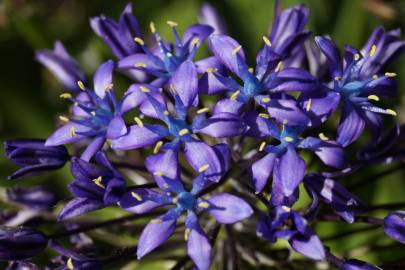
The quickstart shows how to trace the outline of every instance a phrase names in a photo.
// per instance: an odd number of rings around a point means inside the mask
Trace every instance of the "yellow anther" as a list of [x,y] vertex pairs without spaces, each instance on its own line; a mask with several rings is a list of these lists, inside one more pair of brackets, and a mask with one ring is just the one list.
[[139,88],[142,92],[147,93],[151,92],[150,91],[150,89],[144,86],[140,86]]
[[191,46],[194,46],[199,43],[200,39],[199,41],[199,38],[195,38],[191,41],[190,45],[191,43]]
[[230,97],[230,98],[232,101],[236,100],[238,96],[239,96],[241,91],[239,90],[235,91]]
[[134,64],[135,67],[140,67],[145,68],[148,66],[146,64],[142,62],[139,62]]
[[291,212],[291,208],[287,206],[282,206],[281,208],[286,212]]
[[281,60],[277,65],[275,71],[275,72],[279,72],[282,68],[283,67],[283,63]]
[[375,95],[369,95],[367,98],[370,100],[379,101],[379,97]]
[[209,108],[205,108],[207,107],[203,108],[202,108],[197,111],[197,114],[201,114],[204,113],[209,112]]
[[158,176],[162,176],[165,174],[163,172],[159,171],[155,172],[154,171],[154,175]]
[[187,241],[190,233],[190,229],[188,228],[186,228],[184,233],[184,237],[185,241]]
[[204,165],[198,169],[198,172],[201,173],[205,171],[209,168],[209,164],[206,164]]
[[270,98],[268,97],[264,97],[266,98],[262,98],[261,101],[264,103],[269,103],[270,102]]
[[74,138],[72,137],[74,137],[76,132],[75,133],[75,128],[76,127],[72,126],[69,131],[70,137]]
[[142,46],[145,44],[143,40],[144,39],[138,38],[140,37],[135,37],[134,40],[135,42]]
[[285,138],[284,136],[284,140],[287,142],[291,142],[295,140],[291,137],[287,136]]
[[325,133],[319,133],[319,135],[318,135],[321,140],[326,141],[330,139],[328,137],[323,134]]
[[395,73],[391,72],[387,72],[386,71],[385,76],[390,77],[395,77],[398,75]]
[[166,21],[166,22],[169,26],[174,27],[178,26],[178,23],[173,21]]
[[394,110],[390,109],[386,109],[386,111],[385,109],[386,113],[391,114],[389,115],[397,116],[397,114]]
[[82,91],[85,91],[86,90],[84,84],[80,79],[78,82],[77,80],[77,84]]
[[253,73],[254,71],[254,69],[253,68],[249,68],[248,71],[248,72]]
[[271,47],[272,45],[272,44],[268,37],[264,36],[263,35],[263,40],[267,46]]
[[139,127],[143,128],[144,126],[143,121],[138,117],[134,117],[134,121],[138,124]]
[[150,31],[153,33],[157,32],[156,31],[155,25],[154,22],[150,22],[150,26],[149,24],[150,28]]
[[58,97],[66,99],[72,98],[72,95],[69,93],[63,93]]
[[375,44],[373,44],[371,48],[370,52],[369,56],[370,54],[370,57],[373,57],[375,55],[377,48]]
[[137,200],[138,201],[142,201],[143,200],[141,196],[137,193],[135,192],[131,192],[131,196]]
[[152,219],[151,222],[153,224],[161,224],[163,221],[160,219]]
[[107,91],[113,88],[114,86],[115,85],[111,83],[109,84],[105,87],[104,87],[103,91]]
[[266,145],[266,142],[262,142],[259,147],[259,152],[261,152],[265,149]]
[[334,79],[334,80],[339,81],[343,78],[339,76],[336,76]]
[[98,178],[94,179],[93,180],[94,183],[98,186],[104,189],[105,189],[105,187],[103,183],[102,182],[102,178],[100,175]]
[[175,84],[170,84],[170,88],[173,93],[176,94],[177,94],[177,91],[175,86],[173,85]]
[[356,61],[360,59],[360,55],[361,54],[357,53],[354,55],[354,58]]
[[94,115],[95,117],[96,113],[95,111],[91,111],[90,113],[93,117]]
[[208,73],[213,73],[218,71],[218,69],[216,68],[207,68],[206,71]]
[[59,116],[59,119],[64,122],[68,122],[69,120],[70,119],[64,116]]
[[153,150],[153,153],[156,154],[158,153],[163,144],[163,141],[158,141],[155,146]]
[[170,114],[169,111],[165,110],[164,113],[164,115],[169,115]]
[[176,197],[175,196],[172,200],[173,205],[174,204],[177,204],[178,202],[178,198]]
[[243,47],[240,45],[236,47],[231,53],[233,55],[237,54],[241,49]]
[[259,115],[261,118],[268,119],[270,118],[270,115],[265,113],[260,113]]
[[66,265],[68,269],[73,270],[74,268],[73,261],[72,263],[72,258],[69,258],[67,261]]
[[371,77],[375,80],[379,79],[378,78],[378,74],[377,76],[376,74]]
[[185,135],[189,133],[189,130],[186,128],[182,129],[177,133],[181,136]]
[[310,111],[312,104],[312,99],[309,99],[306,105],[306,111]]
[[204,201],[205,202],[201,202],[197,205],[201,208],[204,208],[205,209],[209,207],[210,206],[209,203]]

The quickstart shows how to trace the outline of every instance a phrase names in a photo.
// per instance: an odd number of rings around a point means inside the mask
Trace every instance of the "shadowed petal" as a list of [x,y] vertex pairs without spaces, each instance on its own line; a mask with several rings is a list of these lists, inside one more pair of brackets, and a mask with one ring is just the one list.
[[112,148],[118,150],[123,150],[134,149],[138,148],[152,145],[164,137],[168,134],[167,130],[163,127],[159,125],[154,125],[144,124],[142,128],[138,125],[134,125],[129,128],[129,132],[124,136],[122,136],[112,141]]
[[365,124],[364,120],[361,117],[355,107],[348,102],[345,102],[342,112],[340,121],[337,132],[338,134],[337,138],[337,142],[341,144],[344,148],[350,144],[358,138],[364,130]]
[[64,125],[58,129],[51,135],[50,135],[46,141],[45,146],[55,146],[67,144],[79,141],[80,140],[86,138],[86,136],[78,134],[78,133],[83,132],[87,132],[92,131],[89,127],[77,124],[78,123],[69,122],[68,123]]
[[255,189],[255,192],[261,192],[265,186],[273,170],[274,164],[276,160],[277,155],[274,153],[269,153],[264,156],[264,157],[253,163],[251,170],[252,181]]
[[104,205],[102,201],[89,199],[85,198],[75,198],[65,205],[63,209],[61,211],[58,216],[58,220],[63,220],[67,219],[84,214],[88,212],[94,211],[100,209],[104,207]]
[[307,257],[314,260],[325,260],[325,251],[323,246],[318,236],[316,235],[312,232],[311,232],[304,235],[302,234],[297,234],[292,237],[289,241],[290,244],[294,250]]
[[195,132],[198,132],[206,134],[216,138],[230,137],[235,136],[242,134],[246,130],[246,126],[242,119],[237,115],[229,113],[223,112],[225,113],[220,113],[216,114],[209,118],[203,121]]
[[315,37],[315,41],[321,50],[327,58],[327,59],[329,63],[330,70],[332,77],[333,78],[342,76],[342,65],[340,56],[338,48],[336,46],[330,38],[320,36],[316,36],[318,37]]

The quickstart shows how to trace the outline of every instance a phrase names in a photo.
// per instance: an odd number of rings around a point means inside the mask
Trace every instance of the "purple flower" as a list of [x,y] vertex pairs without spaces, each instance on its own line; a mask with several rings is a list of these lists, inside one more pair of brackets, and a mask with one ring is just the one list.
[[114,169],[103,152],[98,152],[95,157],[97,162],[100,166],[96,165],[75,157],[71,160],[71,173],[75,179],[69,186],[70,192],[74,194],[75,198],[65,205],[60,213],[58,218],[62,220],[74,217],[88,212],[93,211],[115,204],[120,200],[122,195],[125,191],[125,181],[115,169]]
[[[202,270],[209,269],[211,262],[211,246],[203,230],[198,222],[198,215],[205,211],[209,212],[220,224],[231,224],[240,221],[249,217],[253,212],[252,208],[243,200],[233,195],[226,193],[215,194],[208,198],[203,198],[199,194],[210,182],[204,174],[208,167],[200,169],[200,174],[194,179],[191,191],[186,190],[179,178],[179,174],[174,178],[167,177],[160,172],[154,171],[148,168],[150,171],[154,172],[155,180],[162,192],[153,189],[139,188],[135,188],[127,192],[120,202],[120,206],[129,211],[137,213],[144,213],[161,206],[173,206],[166,213],[153,220],[146,226],[141,235],[139,240],[137,254],[138,258],[141,258],[159,246],[169,238],[174,231],[176,226],[176,222],[182,213],[186,213],[185,229],[185,239],[187,243],[188,254],[192,259],[198,268]],[[154,167],[161,165],[154,163]]]
[[55,170],[63,167],[70,157],[65,147],[61,146],[45,146],[45,140],[37,139],[17,139],[15,140],[9,140],[4,143],[5,151],[8,159],[14,163],[22,167],[7,178],[12,179],[16,179],[25,176],[33,175],[48,171]]
[[393,239],[404,244],[405,244],[405,211],[396,211],[391,213],[384,218],[384,230],[385,234],[386,234]]
[[309,258],[316,260],[325,260],[325,250],[318,236],[312,231],[303,217],[289,207],[283,206],[277,206],[270,211],[269,215],[261,217],[258,222],[256,230],[258,236],[271,242],[275,242],[280,237],[286,239],[294,250]]
[[57,202],[58,198],[57,200],[56,194],[40,186],[36,186],[38,187],[28,188],[16,187],[8,189],[7,190],[6,194],[9,201],[17,203],[23,206],[28,209],[48,210],[52,209]]
[[[343,109],[340,122],[338,129],[338,136],[337,141],[344,146],[349,145],[360,136],[365,126],[369,126],[377,136],[380,130],[381,122],[380,114],[396,115],[395,111],[388,109],[383,109],[371,103],[371,101],[379,101],[380,97],[392,96],[396,89],[395,81],[391,78],[397,75],[389,72],[383,73],[383,71],[392,58],[399,56],[405,46],[405,41],[399,41],[399,33],[397,30],[385,32],[383,28],[377,28],[374,32],[364,48],[360,51],[349,46],[346,46],[344,59],[341,60],[339,52],[335,44],[329,38],[317,36],[315,39],[318,45],[327,58],[329,63],[330,73],[333,81],[330,85],[330,91],[335,95],[335,99],[343,99]],[[314,97],[319,100],[318,93]]]
[[364,204],[355,196],[348,191],[340,184],[336,181],[332,179],[325,177],[321,174],[312,173],[305,176],[304,180],[305,186],[309,192],[312,197],[313,201],[310,211],[315,211],[318,205],[319,199],[331,206],[336,213],[349,223],[353,223],[355,215],[365,210]]
[[0,260],[9,261],[16,260],[20,260],[32,257],[43,251],[46,248],[48,240],[46,236],[40,232],[29,228],[18,227],[20,228],[0,227]]
[[[139,117],[134,118],[138,125],[129,126],[129,133],[112,141],[112,148],[119,150],[135,149],[155,144],[154,154],[159,153],[160,149],[170,152],[164,162],[172,162],[177,163],[177,158],[180,147],[184,146],[185,157],[195,170],[199,170],[202,166],[209,165],[206,175],[214,181],[218,180],[221,173],[229,159],[229,150],[223,145],[210,146],[197,138],[196,134],[204,134],[216,138],[230,137],[242,134],[247,128],[240,116],[229,113],[219,113],[207,118],[206,115],[208,108],[197,109],[197,114],[191,122],[187,120],[190,110],[197,106],[199,101],[198,97],[197,74],[192,61],[185,61],[177,70],[172,79],[171,89],[170,93],[174,100],[173,113],[169,112],[169,106],[158,88],[150,85],[134,85],[132,91],[127,94],[127,101],[137,105],[142,101],[140,110],[147,115],[162,121],[166,125],[144,123]],[[151,157],[157,163],[161,156]],[[164,143],[165,139],[170,141]]]
[[[171,44],[165,41],[156,30],[153,21],[150,25],[151,31],[155,38],[158,49],[149,49],[142,38],[138,36],[134,40],[141,48],[143,53],[132,54],[122,59],[118,63],[118,69],[127,71],[134,70],[139,70],[156,78],[151,84],[159,87],[164,85],[175,74],[177,70],[183,63],[187,61],[191,62],[198,48],[207,37],[213,32],[213,28],[207,25],[195,24],[187,28],[181,39],[176,29],[177,23],[171,21],[167,21],[170,27],[172,27],[174,38],[174,44]],[[213,62],[211,58],[207,58],[196,63],[196,67],[205,66],[207,62],[209,63]]]
[[[270,99],[266,103],[268,114],[259,114],[255,112],[248,112],[245,116],[245,120],[250,127],[247,135],[258,137],[265,137],[269,136],[279,141],[279,145],[267,145],[265,141],[260,144],[259,151],[266,154],[252,164],[251,171],[252,179],[256,192],[261,192],[265,186],[270,175],[273,174],[272,203],[275,205],[291,205],[296,199],[294,194],[298,186],[301,182],[305,174],[306,165],[304,160],[298,155],[297,150],[302,149],[308,150],[315,153],[326,165],[336,168],[343,168],[347,165],[343,149],[335,141],[331,140],[322,133],[319,134],[319,138],[309,136],[303,139],[300,135],[310,127],[311,120],[306,113],[297,104],[295,100],[291,99],[274,100]],[[270,120],[270,116],[274,118],[278,122],[284,122],[281,132],[275,123]]]
[[8,266],[5,270],[41,270],[34,264],[29,262],[23,261],[12,261],[14,262],[10,262]]
[[338,269],[343,270],[381,270],[381,268],[359,260],[352,259],[344,262],[342,266]]
[[226,34],[227,32],[226,26],[225,23],[214,6],[209,3],[203,3],[200,10],[199,15],[199,21],[203,24],[211,26],[214,30],[213,34]]
[[82,159],[89,160],[97,151],[101,149],[107,139],[115,139],[127,133],[127,129],[123,117],[125,110],[117,100],[113,91],[112,74],[114,68],[114,64],[111,60],[104,63],[99,67],[94,76],[94,91],[85,86],[82,81],[76,82],[83,91],[74,99],[71,94],[66,93],[61,95],[62,98],[66,98],[70,100],[74,103],[72,119],[63,116],[59,118],[66,123],[52,134],[46,141],[46,146],[53,146],[62,145],[79,141],[88,138],[93,139],[82,155]]
[[69,54],[66,50],[61,42],[56,41],[54,45],[54,49],[52,50],[45,49],[37,51],[35,56],[36,60],[42,64],[53,73],[63,86],[70,91],[75,92],[80,92],[80,89],[76,82],[79,81],[86,83],[85,76],[83,72],[80,68],[77,63]]

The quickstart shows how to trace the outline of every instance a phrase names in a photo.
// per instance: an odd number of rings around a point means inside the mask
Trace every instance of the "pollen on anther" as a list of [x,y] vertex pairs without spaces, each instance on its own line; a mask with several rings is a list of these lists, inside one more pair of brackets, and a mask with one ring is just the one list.
[[103,91],[107,91],[112,89],[114,86],[115,85],[111,83],[109,84],[105,87],[104,87]]
[[241,91],[239,90],[235,91],[230,97],[230,98],[232,101],[236,100],[239,95]]
[[169,111],[165,110],[164,113],[164,115],[169,115],[170,114]]
[[102,178],[100,175],[98,178],[94,179],[93,180],[94,183],[98,186],[104,189],[105,189],[105,187],[103,183],[102,182]]
[[319,133],[319,135],[318,135],[321,140],[326,141],[330,139],[328,137],[323,134],[325,133]]
[[182,129],[177,133],[181,136],[183,136],[189,133],[189,130],[185,128],[183,129]]
[[131,192],[131,196],[133,197],[138,201],[142,201],[143,200],[141,196],[137,193],[135,192]]
[[151,222],[153,224],[161,224],[163,221],[160,219],[152,219]]
[[174,27],[178,26],[178,23],[173,21],[169,21],[171,20],[165,22],[169,25],[169,26]]
[[134,40],[135,42],[142,46],[145,44],[143,40],[141,38],[137,37],[135,37]]
[[312,104],[312,99],[309,99],[306,105],[306,111],[310,111]]
[[378,79],[378,75],[376,74],[371,77],[375,80]]
[[209,112],[209,108],[202,108],[198,110],[197,113],[197,114],[201,114],[204,113]]
[[58,97],[66,99],[72,98],[72,95],[69,93],[63,93]]
[[266,97],[264,98],[263,98],[260,100],[264,103],[269,103],[270,102],[270,98]]
[[373,44],[370,51],[370,57],[373,57],[375,55],[377,48],[375,44]]
[[173,93],[176,94],[177,94],[177,92],[176,88],[174,84],[170,84],[170,88]]
[[389,115],[397,116],[397,114],[394,110],[390,109],[386,109],[386,111],[385,109],[386,113],[391,114]]
[[354,58],[356,61],[360,59],[360,55],[361,54],[357,53],[354,55]]
[[295,140],[291,137],[287,136],[285,138],[284,136],[284,140],[287,142],[291,142]]
[[270,117],[270,115],[265,113],[259,113],[259,117],[266,119],[269,119]]
[[272,45],[272,44],[268,37],[264,36],[263,35],[263,40],[268,47],[271,47]]
[[139,62],[134,64],[135,67],[140,67],[145,68],[148,66],[146,64],[142,62]]
[[334,79],[334,80],[339,81],[343,78],[339,76],[336,76]]
[[74,270],[74,266],[72,260],[72,258],[69,258],[67,261],[66,265],[69,270]]
[[281,208],[286,212],[291,212],[291,208],[287,206],[282,206]]
[[205,171],[209,168],[209,164],[206,164],[204,165],[198,169],[198,172],[201,173]]
[[200,39],[199,41],[199,38],[195,38],[191,41],[190,45],[191,43],[191,46],[194,46],[199,43]]
[[205,209],[209,207],[210,206],[208,202],[201,202],[197,205],[201,208],[204,208]]
[[237,54],[241,49],[243,47],[240,45],[236,47],[231,53],[233,55]]
[[153,150],[153,153],[156,154],[158,153],[160,149],[163,144],[163,141],[158,141],[155,146]]
[[159,176],[163,176],[164,174],[164,173],[160,171],[157,171],[153,173],[154,175]]
[[138,117],[134,117],[134,121],[138,124],[139,127],[143,128],[144,126],[143,121]]
[[85,87],[83,82],[79,80],[78,82],[77,80],[77,84],[82,91],[85,91]]
[[395,73],[391,72],[387,72],[386,71],[385,76],[390,77],[395,77],[398,75]]
[[172,200],[173,205],[174,204],[177,204],[178,202],[178,198],[176,197],[175,196]]
[[76,130],[75,132],[75,127],[72,126],[69,131],[70,137],[74,138],[73,137],[75,136]]
[[150,89],[144,86],[140,86],[139,88],[142,92],[147,93],[151,92],[150,91]]
[[190,229],[188,228],[185,229],[184,237],[185,241],[187,241],[190,233]]
[[367,98],[370,100],[379,101],[379,97],[375,95],[369,95]]
[[275,72],[279,72],[282,68],[283,67],[283,63],[281,60],[277,65],[275,71]]
[[150,28],[150,31],[153,33],[157,32],[156,31],[155,25],[154,22],[150,22],[150,26],[149,24]]
[[265,149],[266,145],[266,142],[262,142],[259,147],[259,152],[261,152]]
[[64,116],[59,116],[59,119],[64,122],[68,122],[69,120],[69,118]]

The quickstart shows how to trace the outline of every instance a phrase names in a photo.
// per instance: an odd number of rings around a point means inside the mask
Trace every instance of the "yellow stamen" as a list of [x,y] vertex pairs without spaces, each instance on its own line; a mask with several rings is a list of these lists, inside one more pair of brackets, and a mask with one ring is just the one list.
[[164,113],[164,115],[169,115],[169,111],[165,110]]
[[287,206],[282,206],[281,208],[286,212],[290,212],[291,210],[291,208]]
[[379,97],[375,95],[369,95],[367,98],[370,100],[379,101]]
[[141,196],[137,193],[135,192],[131,192],[131,196],[133,197],[138,201],[142,201],[143,200]]
[[206,71],[207,73],[211,73],[216,72],[219,70],[216,68],[207,68]]
[[177,93],[176,86],[175,88],[174,84],[171,84],[170,87],[171,91],[175,94]]
[[269,103],[270,102],[270,98],[268,97],[264,97],[266,98],[262,98],[261,101],[264,103]]
[[373,75],[372,77],[374,80],[378,79],[378,75],[374,74],[376,75]]
[[64,116],[59,116],[59,119],[64,122],[68,122],[69,120],[70,119]]
[[240,45],[236,47],[231,53],[233,55],[237,54],[241,49],[243,47]]
[[69,134],[70,132],[70,137],[72,137],[72,139],[75,135],[75,127],[72,126],[70,129]]
[[66,99],[72,98],[72,95],[69,93],[63,93],[58,97]]
[[232,101],[236,100],[239,95],[241,91],[239,90],[235,91],[230,97],[230,98]]
[[195,38],[191,41],[190,45],[191,43],[191,46],[195,46],[199,41],[199,38]]
[[153,33],[157,32],[156,31],[155,25],[154,22],[150,22],[150,26],[149,24],[150,28],[150,31]]
[[145,44],[143,40],[141,38],[137,37],[135,37],[134,40],[135,42],[142,46]]
[[142,92],[147,93],[151,92],[150,91],[150,89],[144,86],[140,86],[139,88]]
[[102,178],[100,175],[98,178],[94,179],[93,180],[94,183],[98,186],[104,189],[105,189],[105,187],[103,183],[102,182]]
[[177,133],[181,136],[185,135],[189,133],[189,130],[185,128],[183,129],[182,129]]
[[386,113],[391,114],[389,115],[397,116],[397,114],[394,110],[390,109],[386,109],[386,111],[385,109]]
[[390,77],[395,77],[398,75],[395,73],[391,72],[387,72],[386,71],[385,76]]
[[96,115],[96,112],[95,111],[91,111],[90,114],[94,116]]
[[173,21],[168,21],[166,22],[170,27],[174,27],[178,26],[178,23]]
[[268,47],[271,47],[272,45],[272,44],[268,37],[264,36],[263,35],[263,40]]
[[163,144],[163,141],[158,141],[155,146],[153,150],[153,153],[156,154],[158,153],[160,149]]
[[107,91],[113,88],[115,86],[111,83],[107,85],[103,90],[103,91]]
[[135,67],[139,67],[146,68],[147,66],[145,63],[141,62],[137,63],[134,64]]
[[275,71],[275,72],[279,72],[282,68],[283,67],[283,63],[281,60],[277,65]]
[[172,200],[173,205],[174,204],[177,204],[178,202],[178,198],[176,197],[175,196]]
[[85,91],[85,87],[83,82],[79,80],[78,82],[77,80],[77,84],[82,91]]
[[66,265],[68,269],[73,270],[74,268],[73,261],[72,263],[72,258],[69,258],[67,261]]
[[205,209],[209,207],[210,206],[208,202],[201,202],[197,205],[201,208],[204,208]]
[[139,127],[143,128],[144,126],[143,121],[138,117],[134,117],[134,121],[138,124]]
[[190,233],[190,229],[188,228],[186,228],[184,233],[184,237],[185,241],[187,241]]
[[163,172],[159,171],[155,172],[154,171],[154,175],[158,176],[162,176],[165,174]]
[[288,124],[288,120],[286,119],[284,119],[283,122],[284,125]]
[[295,140],[291,137],[287,136],[285,138],[284,136],[284,140],[287,142],[291,142]]
[[209,112],[209,108],[201,108],[203,109],[199,109],[197,112],[197,114],[201,114],[204,113]]
[[310,111],[312,104],[312,99],[309,99],[306,105],[306,111]]
[[261,152],[265,149],[266,145],[266,142],[262,142],[259,147],[259,152]]
[[360,58],[360,54],[356,53],[354,56],[355,61],[356,60],[359,60]]
[[319,135],[318,135],[321,140],[326,141],[330,139],[328,137],[323,134],[325,133],[319,133]]
[[151,222],[153,224],[161,224],[163,221],[160,219],[152,219]]
[[201,173],[205,171],[209,168],[209,164],[206,164],[204,165],[198,169],[199,173]]
[[262,118],[269,119],[270,117],[270,115],[265,113],[261,113],[258,115]]
[[375,55],[377,48],[375,44],[373,44],[370,51],[370,57],[373,57]]
[[253,73],[254,71],[254,69],[253,68],[249,68],[248,71],[248,72]]
[[343,77],[337,76],[334,78],[336,81],[340,81],[342,78]]

